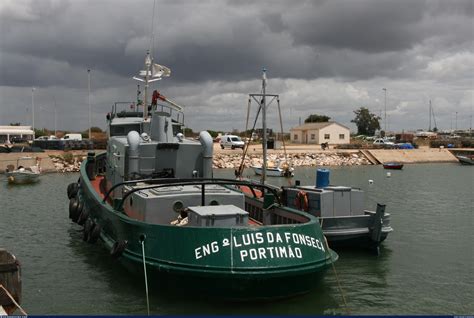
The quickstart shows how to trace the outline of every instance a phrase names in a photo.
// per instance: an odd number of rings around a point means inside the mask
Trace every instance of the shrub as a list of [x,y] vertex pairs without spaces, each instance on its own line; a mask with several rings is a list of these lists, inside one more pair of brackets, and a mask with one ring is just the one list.
[[64,161],[71,164],[74,163],[74,157],[72,153],[64,153],[62,157],[63,157],[63,161]]

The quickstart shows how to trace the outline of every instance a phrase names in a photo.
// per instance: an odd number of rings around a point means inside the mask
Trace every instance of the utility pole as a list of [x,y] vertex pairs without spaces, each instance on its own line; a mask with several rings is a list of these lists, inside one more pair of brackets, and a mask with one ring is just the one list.
[[385,126],[384,130],[386,134],[387,128],[387,112],[386,103],[387,89],[385,88],[383,88],[384,94],[384,106],[385,110],[384,119],[384,128]]
[[34,101],[34,97],[35,87],[32,87],[32,125],[33,135],[33,139],[35,139],[35,116]]
[[54,135],[57,136],[57,107],[56,100],[54,97]]
[[88,137],[90,141],[91,139],[91,125],[92,127],[91,118],[91,95],[90,90],[91,92],[90,83],[90,69],[87,70],[88,74],[88,96],[89,114],[89,124]]

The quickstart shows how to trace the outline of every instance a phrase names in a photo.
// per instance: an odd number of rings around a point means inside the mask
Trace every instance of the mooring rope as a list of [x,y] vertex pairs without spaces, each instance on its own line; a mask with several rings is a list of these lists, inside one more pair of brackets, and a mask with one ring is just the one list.
[[147,308],[147,312],[148,316],[150,315],[149,300],[149,295],[147,278],[147,274],[145,258],[145,247],[144,245],[145,239],[143,236],[143,240],[141,237],[140,242],[142,246],[142,256],[144,272],[145,286],[146,294]]
[[[342,288],[337,272],[337,271],[334,264],[334,260],[330,251],[327,240],[325,236],[322,237],[324,237],[324,241],[326,246],[326,250],[329,254],[331,261],[332,268],[335,275],[339,291],[343,300],[344,305],[347,314],[350,314],[350,311],[346,301],[345,295]],[[322,229],[323,220],[322,218],[321,221],[321,227]]]
[[24,316],[27,316],[27,314],[22,308],[15,300],[14,298],[5,287],[1,284],[0,283],[0,288],[4,290],[6,294],[10,299],[13,303],[20,311]]

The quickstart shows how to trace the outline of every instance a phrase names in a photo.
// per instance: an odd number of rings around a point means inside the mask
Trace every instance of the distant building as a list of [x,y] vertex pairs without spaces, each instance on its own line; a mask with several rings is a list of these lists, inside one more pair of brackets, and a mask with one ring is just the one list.
[[[261,139],[262,137],[263,139],[263,129],[261,128],[256,128],[254,132],[256,133],[257,138]],[[273,136],[273,130],[269,128],[266,128],[267,133],[267,137]]]
[[34,138],[34,132],[31,126],[0,126],[0,144],[8,144],[18,142],[23,142],[32,141]]
[[346,144],[350,143],[350,129],[347,127],[335,122],[322,122],[318,123],[307,123],[290,129],[291,139],[291,143],[310,144],[319,144],[323,143],[336,144]]

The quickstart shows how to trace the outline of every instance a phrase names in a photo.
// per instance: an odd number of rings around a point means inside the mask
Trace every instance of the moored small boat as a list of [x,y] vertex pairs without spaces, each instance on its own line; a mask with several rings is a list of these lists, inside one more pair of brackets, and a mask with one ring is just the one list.
[[[294,168],[292,167],[282,168],[284,167],[267,167],[266,172],[266,176],[271,177],[290,177],[294,176]],[[262,175],[262,166],[251,166],[251,167],[256,175]]]
[[456,157],[461,164],[466,165],[474,165],[474,155],[456,155]]
[[383,165],[384,169],[388,169],[399,170],[403,169],[404,164],[397,162],[385,162],[387,163],[383,163]]
[[[12,184],[25,184],[34,183],[38,181],[41,174],[41,169],[38,158],[35,159],[31,157],[22,157],[17,160],[17,167],[16,169],[11,165],[8,166],[6,170],[6,174],[8,182]],[[36,164],[32,166],[26,166],[20,165],[20,162],[25,161],[30,161],[32,160],[36,160]]]
[[27,314],[19,306],[22,296],[21,271],[20,263],[12,253],[3,248],[0,248],[0,317],[2,314],[11,315],[18,309],[25,315]]
[[331,186],[329,182],[329,170],[325,169],[317,169],[317,186],[297,186],[283,187],[282,200],[285,205],[304,211],[319,218],[323,232],[331,248],[346,246],[358,246],[373,249],[379,252],[379,246],[393,230],[390,224],[390,214],[385,212],[385,205],[377,204],[377,211],[369,211],[364,208],[364,193],[361,189],[344,186]]

